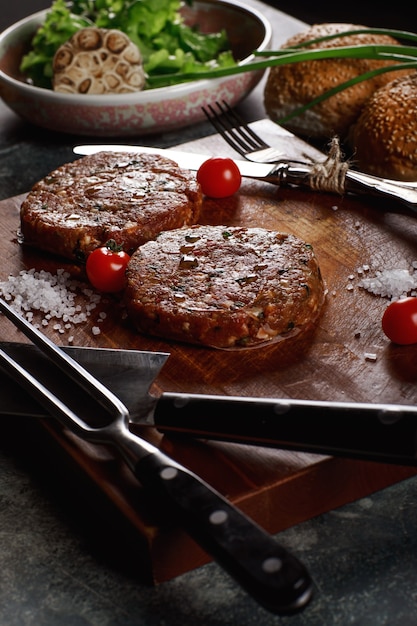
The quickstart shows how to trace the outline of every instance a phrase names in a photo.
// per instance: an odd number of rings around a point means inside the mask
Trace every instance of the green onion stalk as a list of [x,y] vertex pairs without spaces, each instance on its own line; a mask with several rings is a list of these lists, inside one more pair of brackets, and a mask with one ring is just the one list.
[[[253,56],[256,60],[241,65],[237,64],[231,67],[216,67],[205,74],[194,72],[173,75],[165,78],[167,84],[176,84],[182,82],[207,78],[218,78],[253,71],[262,71],[275,66],[325,59],[363,59],[383,61],[393,63],[363,73],[340,84],[322,94],[303,106],[298,108],[279,121],[282,123],[300,115],[308,109],[338,93],[356,84],[374,77],[380,74],[402,70],[417,70],[417,34],[410,32],[391,29],[373,28],[362,28],[312,39],[305,42],[296,47],[289,47],[276,50],[254,51]],[[323,48],[307,49],[308,46],[336,38],[339,38],[359,34],[367,34],[388,35],[396,39],[400,42],[409,42],[415,45],[397,44],[360,44],[352,46],[342,46],[330,48]],[[160,86],[159,77],[151,78],[149,85],[155,88]]]

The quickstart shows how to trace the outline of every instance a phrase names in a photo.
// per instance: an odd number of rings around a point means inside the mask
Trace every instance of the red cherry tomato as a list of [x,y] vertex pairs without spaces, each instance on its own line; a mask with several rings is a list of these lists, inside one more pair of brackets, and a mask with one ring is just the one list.
[[214,198],[224,198],[233,195],[240,188],[241,182],[241,176],[239,168],[233,160],[229,158],[213,157],[204,162],[200,167],[197,173],[197,180],[201,186],[203,193],[208,196]]
[[106,245],[93,250],[87,258],[86,267],[87,276],[91,284],[97,289],[104,292],[112,293],[117,292],[122,290],[125,284],[125,272],[130,256],[125,252],[114,241],[110,240]]
[[382,327],[385,334],[392,342],[402,345],[405,345],[417,343],[417,297],[406,297],[399,300],[391,302],[386,309],[382,318]]

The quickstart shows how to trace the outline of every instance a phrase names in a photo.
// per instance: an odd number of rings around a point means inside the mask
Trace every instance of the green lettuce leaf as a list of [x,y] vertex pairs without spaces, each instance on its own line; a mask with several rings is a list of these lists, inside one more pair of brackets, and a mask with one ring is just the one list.
[[[52,62],[55,51],[79,29],[93,25],[101,28],[122,30],[139,48],[143,58],[145,71],[149,78],[147,87],[152,86],[152,75],[186,75],[192,72],[206,72],[215,67],[228,67],[235,64],[225,32],[210,34],[204,34],[184,24],[180,16],[181,0],[68,0],[55,0],[47,14],[46,20],[34,37],[31,51],[22,59],[21,70],[35,85],[52,88]],[[158,86],[164,86],[164,79],[159,79]]]

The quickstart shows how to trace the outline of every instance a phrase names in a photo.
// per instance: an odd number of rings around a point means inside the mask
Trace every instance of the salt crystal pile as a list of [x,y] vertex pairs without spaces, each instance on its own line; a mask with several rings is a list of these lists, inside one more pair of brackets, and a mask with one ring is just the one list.
[[359,281],[359,286],[376,295],[383,297],[387,297],[394,300],[407,295],[416,295],[417,283],[417,271],[410,272],[408,269],[387,269],[389,270],[377,271],[374,277],[367,276]]
[[[63,323],[55,323],[53,329],[61,333],[70,329],[72,325],[81,323],[86,321],[91,312],[101,300],[101,296],[81,282],[71,278],[70,274],[63,269],[59,269],[55,275],[43,270],[37,271],[31,269],[22,271],[16,276],[9,276],[7,281],[0,282],[0,295],[21,315],[32,322],[34,317],[34,311],[43,313],[42,326],[47,326],[51,320],[59,320]],[[76,297],[82,296],[83,304],[76,303]]]

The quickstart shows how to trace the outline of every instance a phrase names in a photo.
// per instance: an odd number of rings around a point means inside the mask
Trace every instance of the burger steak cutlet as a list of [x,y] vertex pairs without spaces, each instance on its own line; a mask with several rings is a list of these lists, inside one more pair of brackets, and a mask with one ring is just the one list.
[[127,271],[127,287],[125,291],[125,302],[130,318],[139,331],[170,339],[219,348],[255,347],[283,339],[311,326],[319,315],[324,299],[325,291],[317,260],[310,245],[292,235],[256,228],[213,226],[194,226],[163,232],[156,239],[141,246],[132,256]]
[[202,194],[194,174],[180,169],[174,161],[158,155],[129,153],[100,152],[63,165],[35,184],[22,204],[20,213],[21,231],[24,243],[73,260],[85,260],[91,251],[112,239],[130,253],[147,241],[153,239],[161,232],[197,222],[202,204]]

